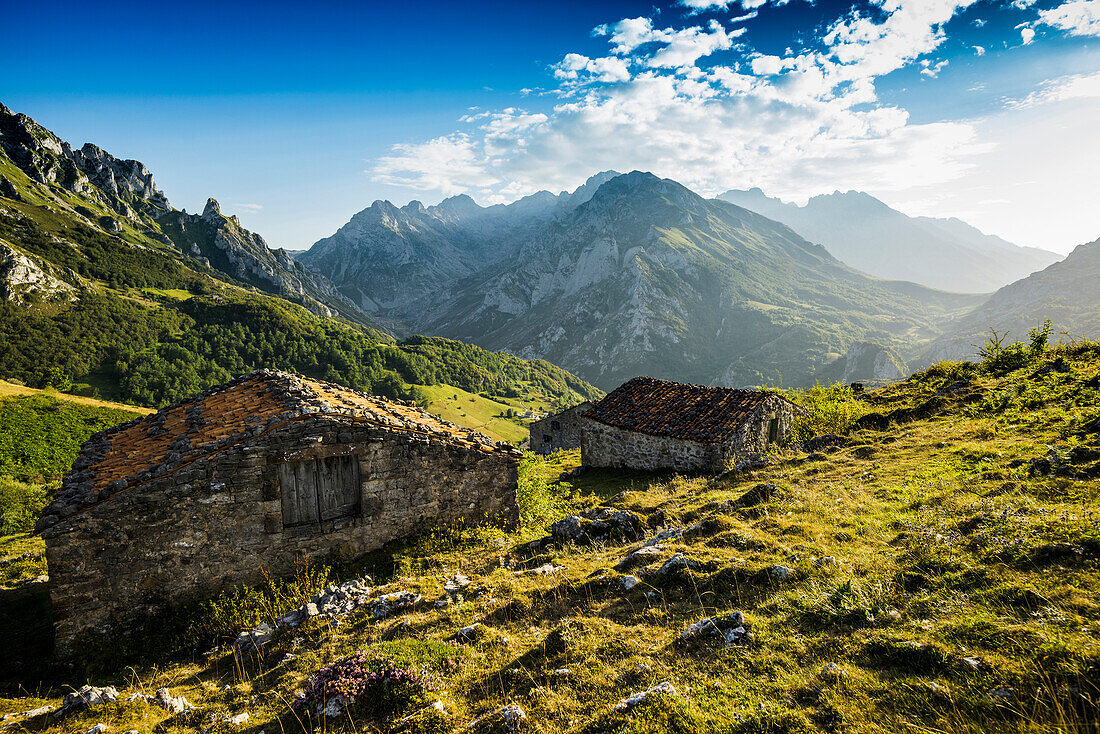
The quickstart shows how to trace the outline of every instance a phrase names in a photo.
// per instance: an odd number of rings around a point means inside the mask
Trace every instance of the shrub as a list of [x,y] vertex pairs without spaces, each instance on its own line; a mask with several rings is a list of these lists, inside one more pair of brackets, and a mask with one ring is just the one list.
[[31,532],[43,508],[50,500],[56,484],[47,484],[24,482],[8,477],[0,477],[0,536]]
[[545,528],[551,523],[569,512],[568,503],[562,495],[554,491],[544,475],[545,460],[534,454],[528,453],[524,457],[520,465],[517,495],[521,524],[526,528]]
[[849,386],[838,383],[828,386],[816,385],[808,389],[787,391],[786,396],[802,408],[803,412],[795,414],[789,441],[793,443],[801,443],[816,436],[833,433],[837,434],[845,432],[853,422],[868,412],[866,405],[855,398],[855,394]]
[[233,639],[242,630],[251,629],[264,622],[270,623],[280,615],[303,604],[331,582],[331,570],[328,566],[312,564],[306,556],[299,556],[296,560],[294,574],[287,579],[274,579],[261,569],[264,580],[260,585],[233,588],[202,604],[187,630],[187,637],[206,643]]

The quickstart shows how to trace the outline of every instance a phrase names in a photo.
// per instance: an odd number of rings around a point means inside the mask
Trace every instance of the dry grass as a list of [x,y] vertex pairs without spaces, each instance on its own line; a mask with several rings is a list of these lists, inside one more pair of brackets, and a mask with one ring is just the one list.
[[[614,565],[632,545],[567,546],[528,560],[517,549],[542,528],[507,534],[487,528],[436,534],[394,550],[389,572],[376,577],[380,592],[409,588],[434,601],[447,575],[460,570],[487,590],[483,596],[438,610],[428,603],[401,621],[375,622],[358,614],[336,628],[315,624],[278,638],[260,659],[241,667],[224,648],[200,659],[117,674],[126,692],[167,686],[205,708],[203,716],[250,712],[246,732],[292,732],[309,728],[288,706],[309,673],[356,649],[381,650],[430,667],[435,643],[446,643],[459,628],[478,622],[486,626],[477,641],[454,647],[458,666],[438,693],[448,715],[408,731],[461,731],[475,718],[514,701],[526,711],[531,732],[1076,732],[1100,724],[1096,702],[1100,660],[1100,480],[1058,476],[1033,477],[1013,460],[1043,455],[1049,446],[1082,445],[1075,428],[1097,413],[1100,358],[1093,348],[1064,354],[1071,371],[1030,377],[1035,365],[1001,378],[974,374],[971,388],[947,399],[931,415],[857,433],[819,462],[791,451],[765,470],[716,482],[707,477],[591,472],[564,483],[556,476],[578,462],[576,451],[528,461],[524,472],[563,509],[603,503],[630,510],[651,522],[694,528],[668,546],[662,559],[681,551],[695,567],[666,580],[637,569],[643,583],[623,593]],[[100,720],[120,730],[191,732],[209,727],[171,721],[145,704],[118,704],[46,731],[83,731]],[[712,642],[682,643],[678,634],[694,620],[742,609],[756,637],[752,646],[724,648]],[[946,367],[876,393],[867,409],[884,414],[922,404],[959,377]],[[624,716],[612,710],[618,699],[667,679],[679,693]],[[754,508],[728,503],[764,480],[779,487],[778,495]],[[397,717],[356,720],[327,728],[369,732],[398,731]],[[0,699],[0,709],[22,709],[57,700],[60,686],[24,698]],[[565,567],[551,576],[527,572],[547,561]],[[767,570],[778,563],[794,570],[789,579],[779,582]],[[824,666],[836,663],[841,674],[822,676]]]

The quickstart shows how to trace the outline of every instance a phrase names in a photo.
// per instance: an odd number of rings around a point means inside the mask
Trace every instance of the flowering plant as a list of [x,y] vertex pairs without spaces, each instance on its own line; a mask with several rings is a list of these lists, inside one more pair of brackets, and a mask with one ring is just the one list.
[[432,681],[426,671],[401,667],[389,658],[380,655],[368,656],[360,651],[320,669],[308,681],[305,689],[299,693],[292,705],[296,711],[313,707],[329,716],[336,716],[353,706],[367,714],[381,714],[401,709],[421,699],[425,693],[438,690],[439,686]]

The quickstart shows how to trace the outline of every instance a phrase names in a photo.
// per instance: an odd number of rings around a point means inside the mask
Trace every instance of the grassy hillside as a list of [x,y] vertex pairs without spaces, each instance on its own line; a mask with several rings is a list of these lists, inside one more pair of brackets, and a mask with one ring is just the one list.
[[465,427],[472,428],[498,440],[519,443],[530,438],[527,423],[518,417],[527,410],[545,410],[550,407],[540,395],[528,393],[532,399],[506,398],[490,398],[446,385],[419,386],[424,407],[431,412]]
[[[847,426],[847,432],[815,453],[783,450],[763,470],[717,477],[594,471],[563,481],[558,475],[579,462],[576,452],[525,460],[520,487],[525,527],[510,533],[490,529],[438,530],[348,568],[316,569],[295,584],[237,593],[190,612],[181,626],[154,629],[155,653],[137,654],[134,668],[99,666],[92,681],[119,685],[121,701],[38,731],[82,731],[101,721],[118,730],[190,732],[197,726],[142,701],[121,702],[133,691],[168,687],[202,708],[202,721],[249,712],[239,731],[507,731],[497,713],[505,704],[518,704],[527,715],[522,730],[536,732],[1072,732],[1100,725],[1100,524],[1100,342],[1033,350],[1023,346],[996,353],[984,364],[943,363],[870,395],[853,410],[851,394],[817,392],[805,434]],[[239,628],[300,602],[317,584],[372,573],[374,595],[406,588],[436,600],[448,575],[461,572],[484,591],[441,609],[426,603],[400,618],[378,622],[357,611],[336,627],[315,621],[276,639],[258,658],[238,664],[226,645]],[[407,668],[406,681],[362,701],[343,720],[322,725],[289,705],[313,672],[361,649],[367,668]],[[650,536],[660,527],[675,529],[639,567],[620,572],[615,565],[640,543],[617,540],[529,547],[553,519],[597,504],[635,512]],[[9,711],[56,704],[62,692],[85,677],[54,673],[40,686],[24,669],[21,693],[0,702]],[[753,636],[728,646],[712,635],[684,636],[691,625],[709,617],[721,624],[736,610]],[[622,714],[614,709],[621,699],[667,680],[674,689]],[[641,580],[629,591],[622,586],[626,572]],[[135,643],[112,637],[116,653]]]
[[445,384],[490,394],[511,395],[533,386],[550,401],[575,402],[596,393],[591,386],[547,362],[523,360],[443,339],[414,338],[398,344],[382,333],[316,315],[282,299],[254,292],[191,267],[168,254],[132,246],[84,226],[71,226],[46,208],[18,204],[19,215],[0,212],[0,236],[96,282],[74,301],[0,303],[0,344],[19,344],[21,348],[0,351],[0,377],[15,378],[34,387],[70,388],[141,405],[164,406],[257,367],[283,368],[391,397],[410,397],[409,384]]

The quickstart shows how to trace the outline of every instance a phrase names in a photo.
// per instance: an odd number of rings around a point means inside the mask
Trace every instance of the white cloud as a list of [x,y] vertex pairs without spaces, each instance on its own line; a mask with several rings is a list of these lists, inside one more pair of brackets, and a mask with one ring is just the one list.
[[[734,33],[721,23],[658,29],[650,18],[628,18],[593,31],[608,41],[610,54],[602,60],[579,54],[566,55],[552,70],[559,80],[557,104],[538,121],[528,112],[514,110],[467,118],[468,129],[424,143],[396,147],[374,167],[374,176],[388,183],[451,194],[462,190],[488,202],[503,201],[541,189],[558,190],[573,187],[595,171],[644,169],[679,181],[707,195],[733,187],[759,186],[794,199],[837,188],[854,188],[885,192],[943,184],[967,173],[972,156],[987,149],[970,122],[913,123],[906,110],[876,98],[875,79],[935,53],[945,39],[943,25],[975,0],[875,0],[880,6],[875,14],[848,13],[823,31],[819,46],[779,57],[733,48]],[[930,77],[944,68],[946,60],[918,65]],[[618,59],[624,66],[608,70],[594,65]]]
[[264,208],[262,204],[248,203],[235,203],[230,205],[232,209],[242,211],[246,213],[257,213]]
[[919,74],[928,78],[934,78],[938,77],[940,71],[950,63],[947,59],[934,63],[926,58],[920,62],[922,67]]
[[595,81],[608,83],[627,81],[630,77],[629,65],[626,60],[616,57],[604,57],[593,59],[573,52],[565,56],[561,62],[553,67],[555,78],[565,81],[572,81],[581,79],[582,72],[585,76],[584,81]]
[[1027,45],[1031,44],[1035,36],[1035,31],[1031,28],[1026,26],[1020,29],[1022,45]]
[[772,55],[761,55],[752,59],[751,64],[752,74],[759,76],[774,75],[779,73],[783,67],[783,61],[780,57]]
[[1005,106],[1011,109],[1020,109],[1029,108],[1051,103],[1085,99],[1100,99],[1100,72],[1095,73],[1071,75],[1066,76],[1044,82],[1039,89],[1020,100],[1009,100]]
[[716,51],[730,49],[733,39],[745,33],[746,29],[742,28],[726,31],[722,24],[712,19],[706,27],[696,26],[677,30],[672,28],[659,29],[654,27],[651,20],[647,18],[624,19],[613,25],[599,28],[601,35],[609,35],[613,54],[620,56],[635,54],[643,46],[654,45],[647,53],[637,53],[637,62],[650,68],[680,68],[694,64],[699,58],[711,55]]
[[983,56],[987,50],[982,46],[978,45],[974,45],[972,48],[977,56]]
[[[761,7],[769,2],[769,0],[678,0],[677,4],[690,10],[696,13],[706,11],[725,11],[736,2],[745,10],[752,10]],[[771,0],[773,5],[780,6],[787,4],[788,0]]]
[[1069,0],[1063,4],[1053,8],[1039,12],[1039,22],[1057,28],[1069,31],[1070,35],[1083,36],[1100,36],[1100,0]]

